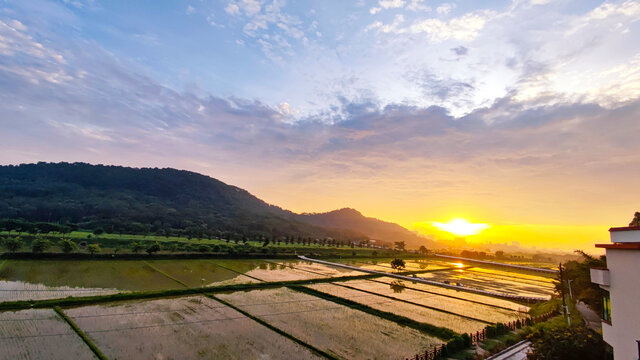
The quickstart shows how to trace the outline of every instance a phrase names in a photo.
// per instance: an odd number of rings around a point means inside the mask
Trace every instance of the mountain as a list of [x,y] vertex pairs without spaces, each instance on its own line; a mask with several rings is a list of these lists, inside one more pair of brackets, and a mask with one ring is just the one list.
[[360,232],[367,236],[372,240],[385,241],[383,242],[405,241],[407,247],[418,248],[421,244],[430,247],[437,245],[433,240],[421,237],[401,226],[397,224],[383,221],[378,219],[364,216],[356,210],[351,208],[345,208],[325,213],[307,213],[299,215],[297,219],[306,223],[318,226],[330,228],[345,228]]
[[305,237],[331,237],[341,240],[361,240],[367,238],[362,233],[338,226],[329,228],[301,221],[300,215],[266,203],[245,190],[224,183],[213,178],[192,172],[166,168],[133,168],[117,166],[92,165],[84,163],[42,163],[0,166],[0,219],[20,219],[33,222],[50,222],[62,224],[75,224],[83,229],[95,230],[99,228],[110,233],[159,234],[184,234],[198,237],[222,235],[232,237],[284,236]]

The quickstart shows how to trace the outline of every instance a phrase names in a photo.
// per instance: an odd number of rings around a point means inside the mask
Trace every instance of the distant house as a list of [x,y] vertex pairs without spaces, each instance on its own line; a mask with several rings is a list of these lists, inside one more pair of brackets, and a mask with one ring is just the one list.
[[591,281],[599,285],[603,290],[604,315],[602,320],[603,330],[603,338],[614,349],[614,360],[625,360],[640,359],[640,226],[610,228],[611,244],[597,244],[596,247],[605,249],[607,260],[607,268],[591,268]]

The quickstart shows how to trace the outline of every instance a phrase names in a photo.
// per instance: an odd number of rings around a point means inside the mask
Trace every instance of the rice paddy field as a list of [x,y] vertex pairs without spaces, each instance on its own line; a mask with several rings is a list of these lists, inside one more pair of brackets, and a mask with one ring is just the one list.
[[0,312],[0,359],[5,360],[50,359],[54,360],[75,359],[95,359],[94,354],[84,342],[76,334],[52,309],[31,309],[14,312]]
[[145,301],[137,301],[75,308],[66,310],[67,315],[86,333],[108,358],[119,359],[218,359],[322,359],[305,348],[269,329],[264,327],[229,307],[203,296],[196,296]]
[[217,295],[223,299],[318,348],[339,357],[349,359],[383,359],[398,358],[400,354],[416,353],[443,342],[437,338],[426,336],[416,330],[401,326],[395,323],[342,305],[284,288],[269,290],[260,290]]
[[[315,284],[308,287],[332,295],[348,299],[364,305],[367,305],[378,310],[389,312],[409,318],[416,321],[447,328],[459,333],[470,332],[475,332],[485,327],[487,323],[447,313],[402,302],[376,295],[367,293],[333,284]],[[420,301],[421,297],[411,297],[409,296],[405,299],[416,300]]]
[[[6,260],[0,264],[0,304],[18,300],[59,299],[125,293],[132,295],[145,291],[191,291],[190,295],[168,297],[162,293],[159,298],[115,301],[110,298],[99,304],[86,303],[61,310],[108,359],[179,359],[183,358],[276,359],[323,359],[322,353],[341,359],[404,359],[447,341],[406,325],[400,318],[451,330],[456,333],[475,332],[490,324],[522,319],[528,309],[525,305],[501,298],[468,291],[474,289],[540,297],[549,296],[553,291],[553,277],[545,274],[470,264],[464,266],[439,259],[406,260],[406,271],[437,282],[462,283],[461,290],[394,278],[389,259],[338,259],[333,262],[384,272],[378,276],[335,265],[292,259],[217,259],[161,260]],[[95,358],[94,352],[60,315],[50,308],[0,312],[0,359],[61,358]],[[192,289],[233,284],[241,286],[243,291],[210,293],[214,298],[193,294]],[[256,289],[267,282],[300,281],[311,293],[303,292],[284,286]]]

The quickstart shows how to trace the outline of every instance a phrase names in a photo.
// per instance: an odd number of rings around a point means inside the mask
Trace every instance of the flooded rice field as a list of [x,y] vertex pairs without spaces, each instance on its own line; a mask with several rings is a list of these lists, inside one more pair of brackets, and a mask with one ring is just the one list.
[[[406,260],[406,271],[415,271],[415,276],[443,283],[460,284],[459,290],[394,278],[386,275],[397,272],[390,266],[390,259],[341,259],[339,263],[384,272],[379,276],[369,274],[368,278],[343,278],[367,274],[358,270],[304,260],[284,259],[217,259],[149,260],[5,260],[0,268],[0,303],[19,300],[61,299],[69,297],[105,295],[126,292],[170,290],[232,284],[246,284],[246,290],[211,294],[252,315],[248,316],[202,294],[115,302],[109,298],[102,299],[105,303],[63,309],[69,317],[108,358],[129,359],[225,358],[232,359],[318,359],[311,347],[344,359],[373,359],[404,358],[441,344],[442,340],[384,318],[308,294],[282,287],[257,290],[251,286],[268,282],[314,280],[306,287],[385,312],[462,333],[479,331],[489,324],[522,319],[528,308],[522,304],[463,290],[470,288],[520,295],[547,296],[553,292],[553,276],[520,271],[511,271],[488,266],[463,265],[440,260]],[[0,312],[0,359],[61,358],[91,358],[95,355],[76,333],[52,309],[32,310]],[[250,317],[258,318],[276,328],[281,334]],[[283,333],[303,342],[297,343]]]
[[258,290],[216,295],[221,298],[258,317],[278,328],[318,348],[341,358],[352,359],[383,359],[398,358],[405,354],[412,354],[420,352],[442,342],[437,338],[426,336],[418,331],[360,311],[309,295],[283,288],[268,290]]
[[[478,331],[485,327],[486,323],[439,311],[410,304],[387,298],[373,294],[364,293],[360,291],[333,284],[315,284],[307,286],[313,289],[332,295],[348,299],[361,304],[366,305],[378,310],[392,313],[409,318],[413,320],[441,327],[445,327],[459,333]],[[418,297],[407,297],[408,300],[415,301],[421,299],[422,295]]]
[[283,336],[257,323],[234,310],[218,302],[203,296],[195,296],[145,301],[122,302],[108,305],[89,306],[65,310],[68,316],[87,334],[108,358],[127,359],[254,359],[320,359],[308,350]]
[[486,301],[472,302],[465,300],[446,297],[436,294],[423,292],[418,290],[409,289],[403,285],[406,283],[400,280],[395,280],[387,284],[380,282],[365,280],[354,280],[339,283],[350,287],[391,297],[402,300],[408,301],[436,309],[441,309],[464,317],[471,318],[490,323],[501,322],[505,322],[516,320],[520,314],[515,311],[488,305]]
[[91,350],[66,322],[62,319],[51,309],[32,309],[13,312],[0,312],[0,360],[45,359],[55,360],[74,359],[92,359],[96,358]]
[[0,271],[0,301],[35,300],[61,298],[69,296],[84,296],[103,295],[126,291],[150,291],[196,287],[276,281],[303,280],[341,276],[360,275],[360,272],[309,262],[294,260],[257,260],[195,259],[193,260],[11,260],[6,260]]

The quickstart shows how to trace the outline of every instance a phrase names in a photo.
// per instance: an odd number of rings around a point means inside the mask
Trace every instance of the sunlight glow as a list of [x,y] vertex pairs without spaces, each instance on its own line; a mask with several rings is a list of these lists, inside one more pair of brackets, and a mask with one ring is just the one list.
[[433,226],[437,227],[439,229],[450,233],[459,236],[464,236],[475,235],[480,233],[484,230],[489,228],[491,226],[489,224],[481,223],[471,223],[465,219],[457,218],[458,219],[453,219],[446,223],[433,222]]

